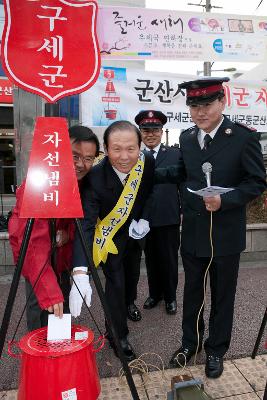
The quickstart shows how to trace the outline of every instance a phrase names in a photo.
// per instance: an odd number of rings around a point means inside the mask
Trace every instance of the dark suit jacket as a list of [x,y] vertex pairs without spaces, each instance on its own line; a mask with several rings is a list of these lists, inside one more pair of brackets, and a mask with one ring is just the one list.
[[[115,206],[123,190],[123,185],[112,167],[107,156],[102,161],[91,170],[88,179],[88,186],[84,187],[82,199],[84,214],[84,218],[81,222],[86,241],[91,246],[93,241],[95,228],[98,216],[102,221]],[[121,243],[127,241],[129,237],[128,232],[129,225],[132,219],[139,220],[140,218],[149,219],[149,202],[146,201],[152,191],[154,175],[154,159],[150,154],[145,154],[145,164],[142,179],[135,202],[126,223],[120,229],[114,237],[114,243],[120,247]],[[87,264],[77,232],[75,236],[73,255],[73,267],[87,265]]]
[[[180,203],[178,189],[178,185],[170,183],[168,184],[155,184],[153,190],[151,205],[150,226],[153,227],[157,227],[171,225],[180,225]],[[155,167],[167,167],[171,165],[176,165],[179,159],[180,155],[180,150],[177,148],[172,148],[167,146],[161,145],[155,161]]]
[[213,213],[213,234],[214,256],[221,256],[239,253],[245,249],[246,243],[246,204],[261,194],[266,189],[266,175],[260,146],[257,133],[252,131],[248,128],[232,122],[226,116],[207,151],[202,151],[197,140],[198,128],[195,126],[183,132],[180,137],[181,157],[178,166],[156,172],[156,181],[162,182],[167,180],[173,182],[185,180],[182,191],[183,205],[183,216],[181,249],[199,257],[211,256],[211,248],[209,236],[210,224],[210,213],[206,211],[202,198],[188,191],[187,187],[197,190],[206,186],[206,181],[202,169],[203,163],[208,161],[212,164],[211,185],[236,188],[232,191],[221,195],[221,209]]

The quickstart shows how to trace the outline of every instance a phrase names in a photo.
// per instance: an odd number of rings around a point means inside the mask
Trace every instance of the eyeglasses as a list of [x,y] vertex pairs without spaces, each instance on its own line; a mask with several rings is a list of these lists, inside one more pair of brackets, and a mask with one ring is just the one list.
[[92,164],[94,161],[95,157],[92,156],[82,157],[78,155],[73,154],[73,158],[74,162],[78,162],[81,161],[85,164]]
[[157,134],[162,133],[162,128],[143,128],[139,130],[142,132],[141,133],[145,135],[152,134]]

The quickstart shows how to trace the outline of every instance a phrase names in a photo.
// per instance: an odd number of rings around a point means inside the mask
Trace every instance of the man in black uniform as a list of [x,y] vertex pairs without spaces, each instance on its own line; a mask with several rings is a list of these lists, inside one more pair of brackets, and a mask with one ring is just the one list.
[[[117,255],[113,250],[108,253],[107,258],[102,264],[103,271],[106,279],[105,286],[105,293],[110,310],[112,319],[117,331],[121,346],[126,359],[130,361],[136,357],[127,337],[129,332],[127,324],[127,305],[133,304],[136,296],[136,291],[140,270],[138,242],[129,236],[129,227],[132,220],[145,223],[149,215],[149,209],[145,209],[146,201],[152,189],[154,174],[154,158],[147,154],[140,156],[141,134],[136,126],[127,121],[115,121],[104,132],[104,144],[106,157],[92,169],[87,185],[84,189],[82,203],[83,201],[84,218],[81,222],[86,240],[93,248],[97,248],[94,238],[95,230],[97,238],[99,230],[104,233],[100,244],[105,251],[108,240],[108,234],[114,230],[115,234],[113,240],[118,251]],[[74,244],[73,265],[75,272],[85,282],[79,282],[79,288],[84,297],[90,291],[86,269],[87,263],[78,234],[76,235]],[[77,310],[74,315],[78,316],[81,311],[82,299],[73,285],[71,293],[71,298]],[[126,191],[128,186],[135,189],[136,199]],[[114,346],[110,330],[107,325],[108,337],[113,348]],[[141,156],[144,167],[139,168],[137,163]],[[106,222],[108,217],[116,210],[113,218],[111,222]],[[120,222],[124,217],[128,219],[119,227]],[[121,202],[125,199],[127,206],[122,206]],[[139,176],[132,179],[132,173]],[[102,220],[106,223],[101,226]],[[143,228],[138,224],[138,229]]]
[[[170,167],[157,172],[157,182],[175,182],[185,179],[182,192],[183,214],[181,249],[185,278],[183,310],[183,332],[182,345],[173,355],[170,361],[170,367],[177,367],[190,359],[196,352],[201,350],[204,331],[203,308],[200,313],[203,297],[204,275],[212,256],[212,262],[209,270],[211,293],[211,310],[209,324],[209,336],[205,342],[204,347],[207,355],[205,372],[209,378],[218,378],[223,373],[223,357],[230,345],[235,296],[240,256],[246,245],[246,204],[261,194],[266,189],[266,177],[258,134],[249,128],[238,123],[234,123],[222,114],[225,106],[225,98],[222,83],[230,79],[205,78],[200,80],[186,82],[180,85],[180,89],[187,89],[187,104],[190,109],[191,116],[196,125],[183,132],[180,137],[181,158],[179,167]],[[217,186],[235,188],[227,193],[203,199],[195,194],[189,192],[187,188],[197,190],[208,186],[201,166],[208,161],[212,167],[211,184]],[[212,246],[210,238],[210,227],[212,223]]]
[[[144,309],[150,309],[156,306],[160,300],[164,298],[166,310],[167,314],[175,314],[177,310],[176,292],[178,281],[178,252],[180,239],[179,235],[180,217],[180,204],[177,184],[171,184],[161,185],[154,185],[150,218],[150,231],[146,237],[145,246],[145,259],[147,272],[149,291],[149,296],[144,304]],[[155,159],[155,167],[165,167],[177,164],[180,154],[179,148],[172,148],[161,144],[161,140],[163,132],[163,127],[167,121],[167,117],[160,111],[149,110],[147,111],[142,111],[135,117],[135,121],[141,132],[142,140],[145,145],[145,151],[151,153]]]

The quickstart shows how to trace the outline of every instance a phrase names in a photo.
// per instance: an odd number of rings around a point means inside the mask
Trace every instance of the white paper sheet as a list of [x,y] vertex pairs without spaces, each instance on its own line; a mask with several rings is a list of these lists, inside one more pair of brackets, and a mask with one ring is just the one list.
[[211,186],[195,191],[189,188],[187,188],[188,191],[197,195],[201,197],[212,197],[216,195],[220,195],[228,192],[234,190],[234,188],[227,188],[215,186]]
[[77,395],[76,388],[75,388],[68,390],[61,393],[62,395],[62,400],[77,400]]
[[48,323],[47,340],[50,341],[64,340],[71,339],[71,314],[63,314],[63,316],[61,320],[59,317],[55,317],[53,313],[48,316]]
[[75,340],[83,340],[88,338],[88,331],[84,331],[80,332],[75,332]]

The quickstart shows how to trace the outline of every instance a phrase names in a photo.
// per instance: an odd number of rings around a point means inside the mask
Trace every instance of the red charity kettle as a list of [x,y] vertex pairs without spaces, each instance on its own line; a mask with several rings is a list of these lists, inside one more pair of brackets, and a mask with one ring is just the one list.
[[[53,342],[47,341],[47,327],[41,328],[28,333],[18,342],[9,343],[8,354],[14,357],[19,357],[21,361],[18,394],[17,400],[96,400],[100,393],[100,381],[95,357],[95,353],[101,350],[105,343],[105,337],[101,336],[96,342],[93,342],[94,338],[93,332],[84,326],[72,325],[72,332],[70,340],[56,341]],[[13,344],[20,348],[21,354],[15,354],[12,350]],[[81,340],[76,340],[78,334]]]

